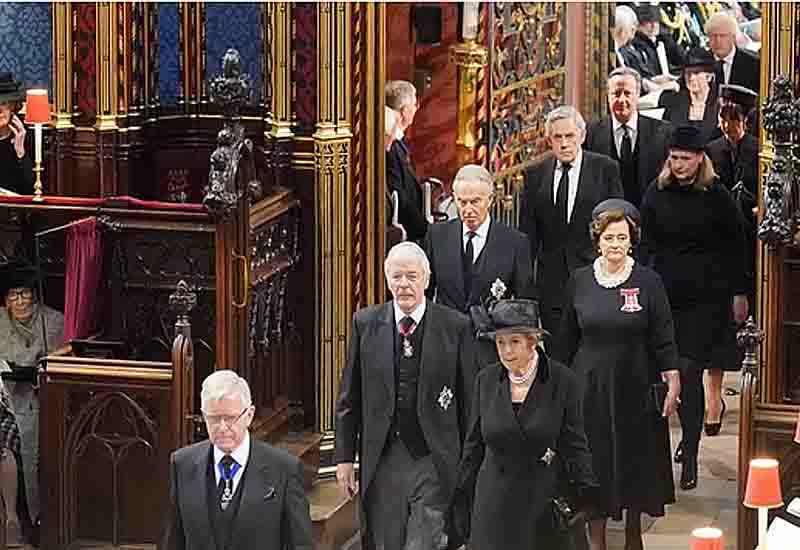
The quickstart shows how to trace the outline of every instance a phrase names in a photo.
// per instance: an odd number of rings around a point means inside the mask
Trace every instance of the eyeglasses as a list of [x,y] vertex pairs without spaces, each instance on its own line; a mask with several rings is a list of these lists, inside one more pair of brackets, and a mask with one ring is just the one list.
[[224,423],[227,427],[231,427],[238,422],[241,418],[251,407],[245,407],[239,414],[235,416],[231,415],[204,415],[205,421],[211,426],[219,426]]
[[6,296],[7,300],[11,301],[15,301],[23,299],[25,300],[29,300],[33,298],[33,291],[30,289],[24,288],[26,289],[13,289],[8,292]]

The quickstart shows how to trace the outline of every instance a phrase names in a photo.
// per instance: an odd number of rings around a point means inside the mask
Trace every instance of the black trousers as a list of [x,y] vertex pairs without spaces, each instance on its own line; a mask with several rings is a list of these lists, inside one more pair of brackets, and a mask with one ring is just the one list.
[[684,456],[696,459],[698,455],[699,444],[704,421],[705,403],[703,376],[707,363],[698,361],[687,357],[680,357],[681,401],[678,410],[681,425]]

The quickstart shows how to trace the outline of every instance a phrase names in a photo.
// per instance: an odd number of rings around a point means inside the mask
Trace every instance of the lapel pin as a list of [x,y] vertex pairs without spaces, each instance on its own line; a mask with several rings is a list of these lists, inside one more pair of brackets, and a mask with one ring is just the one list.
[[276,492],[274,487],[270,486],[266,487],[266,492],[264,496],[264,500],[268,500],[274,497]]

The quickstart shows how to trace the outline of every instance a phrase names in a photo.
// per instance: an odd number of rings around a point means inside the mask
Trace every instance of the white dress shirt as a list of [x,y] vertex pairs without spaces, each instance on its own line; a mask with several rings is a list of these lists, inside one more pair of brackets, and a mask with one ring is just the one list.
[[[244,439],[240,445],[231,453],[231,457],[240,465],[233,477],[232,482],[232,494],[235,494],[238,484],[241,479],[249,457],[250,447],[250,440],[249,431],[246,429]],[[221,478],[220,467],[220,460],[224,457],[225,453],[214,445],[213,451],[215,480],[218,487]]]
[[726,57],[718,60],[722,62],[723,76],[724,81],[720,84],[727,84],[730,82],[730,78],[732,67],[733,59],[736,53],[736,47],[734,46]]
[[[578,153],[571,165],[568,175],[569,188],[567,198],[567,222],[571,219],[573,208],[577,193],[582,161],[582,151],[579,147]],[[557,160],[553,183],[553,196],[554,204],[557,202],[558,188],[562,174],[561,162]]]
[[[475,263],[485,245],[492,216],[488,215],[484,221],[475,231],[475,235],[472,240],[473,248],[473,263]],[[468,240],[467,233],[470,231],[466,225],[462,223],[462,248],[465,253]]]
[[[415,324],[409,334],[412,334],[421,321],[426,309],[426,301],[424,298],[421,303],[413,310],[409,316],[414,320]],[[400,321],[407,316],[400,308],[396,300],[394,300],[393,303],[395,320],[398,330],[399,330]]]
[[[619,158],[623,157],[621,149],[624,132],[622,123],[617,120],[612,114],[612,120],[613,134],[617,152]],[[631,142],[631,153],[635,151],[638,126],[638,113],[634,111],[631,117],[625,125],[627,126]]]

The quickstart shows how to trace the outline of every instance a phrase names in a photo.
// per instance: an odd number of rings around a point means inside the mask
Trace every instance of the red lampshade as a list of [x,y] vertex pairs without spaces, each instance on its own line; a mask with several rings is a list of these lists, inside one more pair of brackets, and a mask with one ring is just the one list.
[[723,550],[724,548],[723,533],[721,529],[710,527],[705,527],[692,530],[692,535],[691,550]]
[[751,508],[776,508],[783,505],[779,474],[779,464],[777,460],[771,459],[755,459],[750,461],[749,471],[744,501],[744,505]]
[[794,442],[800,444],[800,415],[799,413],[797,423],[795,436],[794,438]]
[[46,89],[31,89],[27,91],[25,121],[29,124],[44,124],[50,122],[50,108],[48,98],[48,94]]

